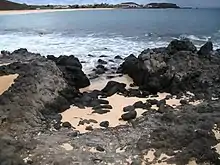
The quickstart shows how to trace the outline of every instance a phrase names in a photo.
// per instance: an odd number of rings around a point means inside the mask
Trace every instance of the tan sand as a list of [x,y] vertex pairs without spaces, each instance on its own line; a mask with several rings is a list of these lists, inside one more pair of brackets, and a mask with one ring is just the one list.
[[0,96],[2,94],[9,89],[9,88],[14,82],[14,81],[18,76],[18,74],[11,74],[13,75],[0,76]]
[[[160,100],[165,98],[168,94],[169,93],[158,93],[159,97],[142,98],[132,97],[125,97],[121,95],[116,94],[106,99],[113,108],[108,113],[104,114],[91,113],[93,112],[92,108],[87,107],[84,109],[80,109],[77,107],[73,106],[69,109],[61,113],[62,117],[62,122],[70,122],[73,127],[74,127],[82,133],[89,132],[84,129],[88,126],[92,126],[94,128],[100,128],[99,124],[103,121],[109,121],[109,126],[111,127],[115,127],[119,125],[124,125],[128,124],[127,122],[120,120],[121,116],[124,112],[123,111],[123,107],[131,105],[133,105],[135,102],[140,101],[146,102],[146,100],[151,99],[155,99]],[[92,91],[96,89],[98,90],[102,89],[106,85],[109,80],[107,80],[103,78],[98,81],[96,81],[92,82],[90,86],[86,88],[81,89],[80,91],[83,92],[88,91],[86,92]],[[119,77],[111,79],[112,80],[123,83],[127,84],[126,88],[128,88],[129,84],[133,83],[131,78],[127,76],[122,76],[124,77]],[[179,105],[180,105],[180,100],[175,98],[167,100],[167,104],[175,107]],[[88,119],[86,120],[92,119],[97,121],[99,123],[93,123],[81,125],[78,125],[79,121],[85,120],[83,119]],[[137,117],[139,117],[147,110],[140,109],[136,109],[137,113]],[[159,109],[155,106],[151,107],[156,110]]]
[[66,150],[66,151],[70,151],[74,149],[73,148],[69,143],[65,143],[60,146]]
[[10,10],[0,11],[0,15],[10,15],[25,14],[43,13],[54,12],[72,11],[80,11],[95,10],[112,10],[115,8],[82,8],[80,9],[44,9],[28,10]]

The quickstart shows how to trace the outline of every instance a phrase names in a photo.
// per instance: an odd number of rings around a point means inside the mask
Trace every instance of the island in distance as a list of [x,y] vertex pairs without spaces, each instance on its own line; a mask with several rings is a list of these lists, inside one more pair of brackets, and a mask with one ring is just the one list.
[[46,9],[68,9],[87,8],[121,8],[125,9],[134,8],[145,9],[149,9],[154,8],[152,9],[170,8],[176,8],[176,9],[180,8],[177,4],[171,3],[156,3],[142,4],[138,4],[134,2],[124,2],[120,4],[109,4],[105,3],[97,4],[79,5],[78,4],[72,5],[31,5],[16,3],[11,1],[5,0],[0,0],[0,10],[27,10]]

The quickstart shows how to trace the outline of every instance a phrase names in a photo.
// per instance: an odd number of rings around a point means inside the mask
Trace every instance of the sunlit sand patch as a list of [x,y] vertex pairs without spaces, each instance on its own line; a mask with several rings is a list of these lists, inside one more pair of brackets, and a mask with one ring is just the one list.
[[90,86],[85,88],[81,88],[80,91],[81,92],[87,92],[95,90],[100,90],[104,88],[106,84],[110,81],[114,81],[122,83],[125,83],[126,84],[126,88],[129,88],[130,84],[133,84],[133,80],[127,75],[124,75],[120,77],[111,78],[113,79],[108,79],[104,77],[105,78],[101,78],[98,80],[92,81]]
[[[116,94],[106,99],[110,102],[109,103],[113,108],[108,113],[104,114],[91,113],[93,112],[92,108],[88,107],[84,109],[78,109],[80,108],[74,106],[67,110],[62,113],[61,112],[62,118],[62,122],[69,121],[73,127],[74,127],[82,133],[88,132],[89,131],[85,130],[87,126],[91,126],[94,128],[100,128],[99,124],[103,121],[109,121],[109,126],[111,127],[115,127],[119,125],[125,125],[127,122],[120,120],[121,116],[124,112],[123,113],[123,108],[127,105],[131,105],[138,101],[142,100],[143,101],[147,99],[142,99],[134,97],[126,97]],[[79,121],[84,120],[84,119],[88,119],[86,120],[92,119],[97,121],[99,123],[93,123],[81,125],[78,125]],[[137,108],[137,112],[138,116],[142,116],[140,115],[146,110],[138,109]]]
[[[122,114],[124,114],[123,109],[123,108],[127,106],[132,105],[136,102],[141,101],[145,103],[147,99],[155,99],[160,100],[165,98],[170,93],[158,93],[158,97],[153,97],[151,96],[147,98],[128,97],[124,97],[123,95],[116,94],[105,99],[109,101],[109,104],[114,108],[110,110],[110,112],[103,114],[92,113],[94,110],[90,107],[86,107],[85,109],[81,109],[77,107],[73,106],[69,109],[61,113],[62,117],[62,122],[69,122],[75,129],[80,131],[82,133],[88,132],[89,131],[85,130],[87,126],[92,126],[93,130],[95,128],[102,128],[98,125],[103,121],[108,121],[109,123],[109,127],[115,127],[119,125],[124,125],[128,124],[127,122],[120,120]],[[128,89],[131,83],[133,83],[132,79],[128,76],[125,75],[121,77],[116,77],[111,79],[105,80],[107,79],[102,79],[98,81],[92,82],[90,86],[86,88],[81,89],[81,92],[89,92],[95,90],[100,90],[104,88],[108,82],[109,81],[115,81],[119,82],[124,83],[126,84]],[[174,97],[166,101],[166,103],[171,106],[175,107],[182,104],[180,104],[180,99],[177,99]],[[98,122],[96,123],[92,123],[88,124],[84,123],[84,125],[79,125],[79,122],[86,119],[87,120],[88,120],[92,119]],[[147,111],[148,110],[140,109],[136,109],[137,115],[137,117],[140,117],[143,113]],[[151,108],[156,110],[159,108],[155,106]]]
[[74,149],[73,148],[69,143],[65,143],[60,146],[66,150],[66,151],[70,151]]
[[6,91],[8,90],[10,86],[14,83],[14,81],[18,76],[18,74],[11,74],[13,75],[0,76],[0,95],[1,95]]

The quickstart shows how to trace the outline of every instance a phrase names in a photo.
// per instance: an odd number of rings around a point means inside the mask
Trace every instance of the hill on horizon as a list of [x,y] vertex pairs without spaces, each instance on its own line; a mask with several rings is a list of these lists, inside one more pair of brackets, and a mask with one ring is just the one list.
[[22,4],[6,0],[0,0],[0,10],[21,10],[29,8],[28,7],[28,5],[24,4]]

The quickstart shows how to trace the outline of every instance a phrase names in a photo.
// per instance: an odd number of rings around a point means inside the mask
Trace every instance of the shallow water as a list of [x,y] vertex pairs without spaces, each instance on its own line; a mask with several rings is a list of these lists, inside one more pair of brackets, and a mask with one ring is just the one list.
[[[20,47],[24,47],[31,51],[40,53],[44,55],[52,54],[57,55],[64,54],[68,55],[72,54],[77,56],[81,60],[85,61],[84,70],[89,70],[96,65],[96,61],[100,55],[107,55],[107,59],[112,59],[115,55],[120,55],[124,57],[132,53],[138,55],[143,49],[162,46],[166,46],[172,39],[177,38],[188,37],[198,46],[209,40],[213,41],[216,49],[220,47],[220,9],[185,9],[139,10],[119,10],[73,11],[55,12],[34,14],[14,15],[0,15],[0,50],[5,49],[11,51]],[[90,58],[86,57],[89,53],[96,57]]]

